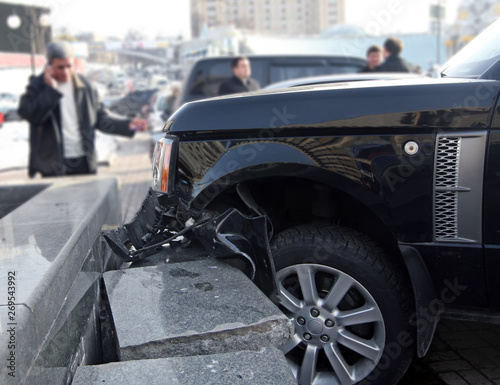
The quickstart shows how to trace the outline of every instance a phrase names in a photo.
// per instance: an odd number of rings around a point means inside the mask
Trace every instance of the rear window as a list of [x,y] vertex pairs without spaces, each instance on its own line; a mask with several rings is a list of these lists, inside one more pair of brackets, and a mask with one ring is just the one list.
[[351,64],[346,64],[338,65],[340,64],[335,64],[330,66],[330,70],[329,74],[357,73],[358,72],[363,68],[363,66]]
[[[363,63],[351,63],[333,62],[329,59],[325,58],[305,58],[301,57],[281,58],[250,58],[252,73],[251,77],[258,81],[262,88],[269,84],[290,79],[331,74],[350,73],[358,72]],[[190,84],[187,89],[188,93],[182,102],[217,96],[220,84],[228,79],[232,76],[231,59],[229,58],[224,60],[204,61],[195,64],[195,72],[190,78]]]
[[[190,95],[200,97],[212,97],[218,95],[220,84],[228,79],[232,76],[232,71],[230,61],[226,62],[220,62],[212,63],[203,69],[198,70],[194,78],[193,84],[190,90]],[[251,62],[252,73],[251,77],[258,81],[262,87],[265,77],[265,71],[263,62],[255,60]]]
[[270,77],[270,82],[273,83],[289,79],[305,77],[316,76],[323,75],[328,73],[328,68],[324,65],[306,65],[308,64],[300,65],[278,65],[274,64],[271,66]]

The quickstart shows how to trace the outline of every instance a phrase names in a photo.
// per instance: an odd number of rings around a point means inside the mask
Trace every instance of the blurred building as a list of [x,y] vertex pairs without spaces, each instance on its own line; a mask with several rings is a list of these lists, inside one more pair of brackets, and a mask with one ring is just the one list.
[[193,39],[201,36],[205,30],[219,27],[234,26],[252,32],[266,34],[275,34],[291,36],[309,36],[317,34],[334,25],[345,23],[345,11],[344,0],[191,0],[191,26]]
[[500,16],[500,3],[496,0],[463,0],[460,5],[455,23],[447,30],[445,42],[449,56],[454,54],[469,42],[485,28]]

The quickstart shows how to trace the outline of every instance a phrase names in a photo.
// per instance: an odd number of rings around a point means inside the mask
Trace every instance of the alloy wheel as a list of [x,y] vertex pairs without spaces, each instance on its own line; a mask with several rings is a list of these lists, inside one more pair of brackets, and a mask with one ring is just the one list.
[[277,272],[280,306],[293,322],[295,333],[292,339],[280,347],[287,359],[300,385],[342,385],[358,383],[372,372],[381,359],[385,343],[385,327],[382,314],[377,304],[367,289],[351,276],[339,270],[327,266],[315,264],[300,264],[286,267]]

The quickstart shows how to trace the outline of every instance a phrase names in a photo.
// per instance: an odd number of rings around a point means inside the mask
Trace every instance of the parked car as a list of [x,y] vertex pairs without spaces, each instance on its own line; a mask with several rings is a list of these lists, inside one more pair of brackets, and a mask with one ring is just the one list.
[[162,75],[153,75],[152,78],[152,82],[151,80],[152,87],[160,89],[164,89],[169,85],[169,81],[167,77]]
[[281,348],[300,384],[395,384],[402,377],[414,355],[425,356],[440,317],[497,322],[500,318],[500,158],[500,19],[476,38],[442,68],[442,79],[423,78],[310,86],[215,98],[185,104],[168,120],[165,137],[160,140],[155,151],[153,183],[157,193],[149,195],[133,223],[107,238],[111,246],[124,260],[146,258],[157,246],[181,235],[199,240],[213,256],[241,259],[241,268],[288,315],[296,330],[292,339]]
[[19,101],[19,95],[11,93],[4,92],[0,94],[0,112],[2,115],[2,121],[6,122],[11,121],[21,120],[17,112]]
[[18,103],[19,99],[19,95],[14,93],[8,92],[0,92],[0,101],[5,102],[10,101],[8,102]]
[[19,104],[8,101],[0,101],[0,113],[2,114],[4,121],[20,120],[19,119],[17,112],[18,105]]
[[[258,81],[261,87],[265,87],[269,84],[288,79],[311,76],[331,74],[356,73],[366,65],[366,60],[362,58],[344,56],[324,55],[248,55],[252,69],[252,77]],[[188,72],[182,86],[180,96],[176,102],[174,110],[187,102],[217,96],[220,84],[232,76],[231,63],[234,57],[212,57],[198,60],[192,66]]]
[[107,109],[116,114],[132,118],[135,117],[147,118],[153,101],[159,89],[154,89],[135,90],[118,99],[108,100],[107,103]]

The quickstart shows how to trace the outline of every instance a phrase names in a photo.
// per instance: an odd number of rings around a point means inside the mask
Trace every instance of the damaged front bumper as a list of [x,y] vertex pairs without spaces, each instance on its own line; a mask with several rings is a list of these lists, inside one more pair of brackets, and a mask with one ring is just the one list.
[[[222,214],[206,218],[187,226],[181,223],[176,217],[177,209],[176,204],[162,206],[155,192],[150,189],[139,210],[132,221],[115,230],[105,231],[103,235],[108,244],[115,254],[125,262],[132,262],[142,260],[154,254],[163,249],[165,245],[172,247],[180,246],[189,247],[189,237],[196,237],[203,245],[211,256],[227,260],[234,266],[238,266],[268,297],[278,292],[275,280],[275,267],[270,250],[267,225],[268,221],[265,215],[250,217],[244,215],[236,209],[229,209]],[[240,263],[233,263],[236,259]]]

